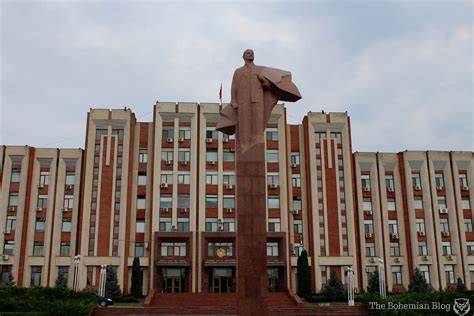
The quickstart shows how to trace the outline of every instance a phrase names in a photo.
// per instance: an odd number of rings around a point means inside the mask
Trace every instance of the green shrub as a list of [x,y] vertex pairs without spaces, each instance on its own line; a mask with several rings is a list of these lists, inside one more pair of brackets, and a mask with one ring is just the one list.
[[308,258],[306,250],[303,250],[297,261],[297,268],[298,290],[298,295],[302,298],[306,298],[310,297],[311,293],[311,274],[308,262]]
[[341,281],[334,270],[331,270],[330,277],[324,289],[323,294],[327,300],[328,301],[336,302],[337,301],[344,301],[346,298],[346,291]]

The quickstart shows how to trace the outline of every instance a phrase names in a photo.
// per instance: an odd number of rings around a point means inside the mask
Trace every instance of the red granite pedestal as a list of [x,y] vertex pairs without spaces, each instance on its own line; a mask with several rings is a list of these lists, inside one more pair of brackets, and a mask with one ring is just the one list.
[[237,181],[236,185],[237,231],[237,309],[239,315],[268,315],[268,285],[266,251],[266,200],[265,161],[265,147],[263,141],[249,148],[243,152],[237,144],[236,169]]

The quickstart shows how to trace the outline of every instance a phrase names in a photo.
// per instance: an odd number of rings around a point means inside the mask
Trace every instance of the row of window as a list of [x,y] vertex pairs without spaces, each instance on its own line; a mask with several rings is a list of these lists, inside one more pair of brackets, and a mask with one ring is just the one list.
[[[416,191],[422,189],[421,178],[421,174],[418,172],[412,172],[412,184]],[[370,175],[366,174],[361,174],[361,180],[362,188],[366,191],[371,191],[371,182]],[[435,173],[435,183],[437,188],[440,189],[445,187],[445,182],[443,173]],[[385,174],[386,187],[388,190],[393,191],[395,187],[394,186],[394,174]],[[459,182],[461,188],[468,188],[467,174],[459,174]]]

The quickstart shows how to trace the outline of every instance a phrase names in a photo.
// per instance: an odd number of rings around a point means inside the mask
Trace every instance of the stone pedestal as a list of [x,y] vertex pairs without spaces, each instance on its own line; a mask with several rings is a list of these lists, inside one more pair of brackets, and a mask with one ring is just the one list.
[[237,184],[236,188],[237,226],[237,303],[238,315],[256,315],[261,316],[268,315],[268,286],[266,252],[266,210],[265,147],[263,141],[242,152],[237,143],[236,170]]

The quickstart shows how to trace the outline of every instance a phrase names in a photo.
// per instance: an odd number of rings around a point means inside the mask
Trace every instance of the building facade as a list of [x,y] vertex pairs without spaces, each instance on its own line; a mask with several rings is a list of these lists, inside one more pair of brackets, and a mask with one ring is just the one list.
[[[1,282],[7,282],[11,276],[21,286],[53,286],[59,274],[63,274],[72,288],[98,287],[101,264],[115,270],[124,293],[129,291],[133,258],[139,257],[143,273],[143,291],[153,288],[162,292],[233,292],[236,288],[236,234],[235,139],[215,131],[220,105],[213,103],[156,103],[152,122],[139,122],[130,109],[93,109],[88,113],[85,149],[43,149],[24,146],[0,146],[0,262]],[[365,290],[371,275],[382,264],[390,292],[407,291],[414,268],[419,268],[432,288],[443,289],[453,285],[460,276],[469,287],[474,289],[473,174],[473,152],[408,151],[396,153],[352,153],[350,120],[347,113],[309,112],[300,125],[287,125],[285,108],[278,104],[273,111],[266,130],[267,170],[267,254],[269,291],[296,289],[296,268],[298,256],[304,248],[309,255],[313,291],[320,292],[333,269],[345,283],[345,272],[349,266],[354,269],[357,290]]]

